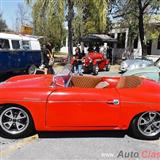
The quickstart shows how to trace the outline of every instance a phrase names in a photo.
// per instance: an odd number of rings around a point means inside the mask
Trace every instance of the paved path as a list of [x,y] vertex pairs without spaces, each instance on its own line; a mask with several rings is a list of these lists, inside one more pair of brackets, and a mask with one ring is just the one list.
[[12,140],[4,139],[0,138],[1,142],[1,160],[93,160],[106,159],[110,160],[115,159],[122,159],[131,160],[138,159],[142,160],[143,159],[147,160],[156,159],[154,160],[160,159],[160,140],[154,141],[147,141],[137,140],[130,137],[120,132],[108,132],[82,132],[56,133],[58,134],[52,133],[47,133],[47,132],[39,134],[40,138],[36,135],[32,137],[27,138],[19,140]]

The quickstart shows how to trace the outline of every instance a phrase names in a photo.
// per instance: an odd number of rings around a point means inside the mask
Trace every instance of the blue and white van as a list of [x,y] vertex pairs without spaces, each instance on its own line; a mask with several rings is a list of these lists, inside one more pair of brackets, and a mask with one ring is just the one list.
[[42,57],[41,52],[41,48],[38,38],[39,40],[39,37],[28,35],[23,35],[4,33],[0,33],[0,74],[4,73],[24,72],[29,73],[32,69],[33,66],[40,66],[41,64]]

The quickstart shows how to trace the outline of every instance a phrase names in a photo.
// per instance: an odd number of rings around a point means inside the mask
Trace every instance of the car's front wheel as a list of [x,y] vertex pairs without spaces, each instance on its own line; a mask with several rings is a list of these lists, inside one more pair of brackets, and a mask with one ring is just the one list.
[[93,75],[98,75],[99,68],[97,63],[96,65],[93,65]]
[[134,118],[131,125],[131,129],[134,136],[137,138],[143,139],[150,140],[158,139],[160,136],[160,113],[158,112],[144,112],[144,113]]
[[29,113],[24,109],[18,106],[8,106],[6,107],[2,107],[0,110],[0,131],[2,135],[3,136],[9,138],[22,138],[22,137],[30,135],[33,131],[33,122],[31,117]]

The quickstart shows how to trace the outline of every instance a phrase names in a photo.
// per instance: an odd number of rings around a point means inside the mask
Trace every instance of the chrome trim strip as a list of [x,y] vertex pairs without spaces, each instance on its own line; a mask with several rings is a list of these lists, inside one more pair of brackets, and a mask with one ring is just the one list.
[[100,103],[106,103],[107,101],[108,100],[104,101],[86,101],[82,100],[84,101],[48,101],[48,103],[68,103],[66,102],[71,103],[69,102],[78,103],[85,102],[89,103],[92,102],[97,103],[95,102]]
[[121,101],[121,103],[125,103],[134,104],[160,104],[160,103],[154,102],[135,102],[125,101]]

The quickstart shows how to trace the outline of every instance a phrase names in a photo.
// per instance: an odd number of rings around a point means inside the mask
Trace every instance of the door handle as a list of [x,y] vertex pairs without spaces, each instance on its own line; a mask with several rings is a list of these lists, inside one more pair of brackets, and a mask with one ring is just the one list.
[[120,103],[118,99],[112,99],[114,100],[109,100],[108,99],[107,104],[119,105],[119,103]]

